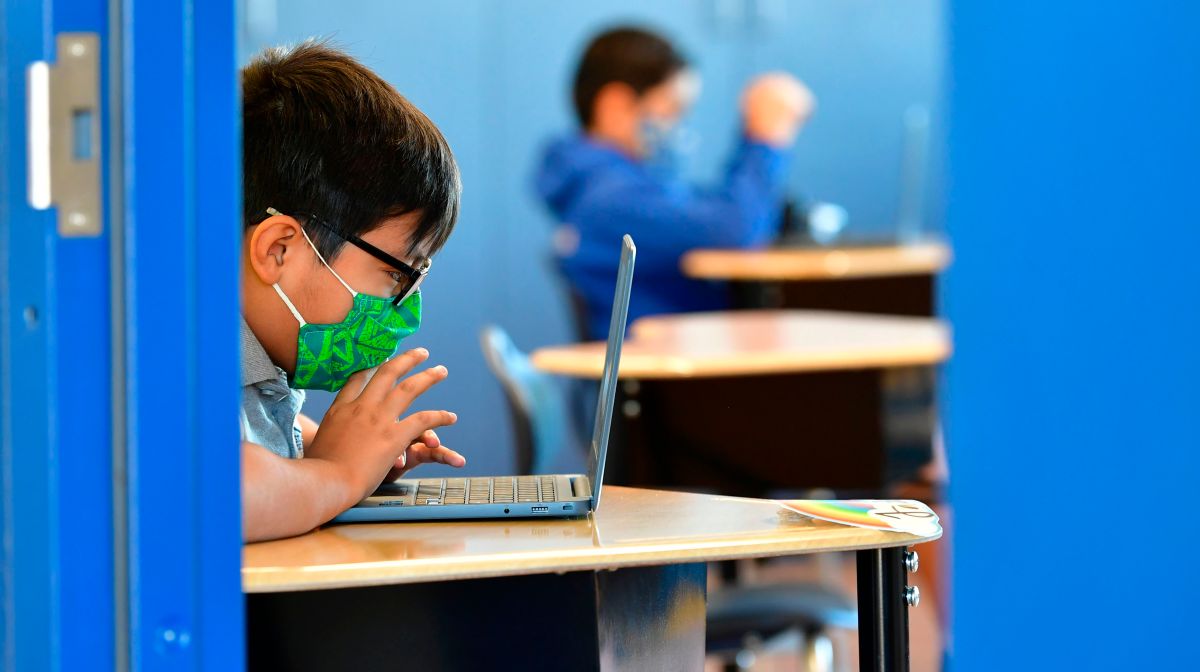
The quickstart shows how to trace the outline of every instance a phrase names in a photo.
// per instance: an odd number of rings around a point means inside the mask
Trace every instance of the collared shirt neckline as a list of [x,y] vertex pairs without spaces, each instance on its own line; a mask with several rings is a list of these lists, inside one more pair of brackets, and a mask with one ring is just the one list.
[[286,381],[286,373],[274,364],[258,339],[248,325],[243,316],[241,322],[242,380],[242,386],[253,385],[266,382]]

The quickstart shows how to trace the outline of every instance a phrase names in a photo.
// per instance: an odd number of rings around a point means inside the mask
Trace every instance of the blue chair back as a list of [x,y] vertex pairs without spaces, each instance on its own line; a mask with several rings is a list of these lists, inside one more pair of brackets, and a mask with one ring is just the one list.
[[489,325],[482,330],[480,336],[481,347],[487,364],[500,383],[507,399],[513,424],[518,474],[547,473],[564,446],[574,443],[567,421],[566,403],[560,381],[535,369],[527,354],[517,348],[505,330],[495,325]]

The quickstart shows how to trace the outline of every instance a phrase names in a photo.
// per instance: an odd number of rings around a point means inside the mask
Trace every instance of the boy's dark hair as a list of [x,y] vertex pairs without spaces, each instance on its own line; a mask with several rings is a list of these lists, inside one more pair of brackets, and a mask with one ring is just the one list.
[[333,259],[345,241],[326,228],[313,225],[305,216],[316,216],[344,235],[362,235],[388,218],[418,211],[419,218],[409,254],[425,243],[432,254],[444,245],[457,220],[461,187],[458,168],[445,138],[429,119],[385,81],[351,57],[321,42],[309,41],[296,46],[267,49],[242,70],[243,104],[243,138],[244,226],[253,226],[267,217],[266,208],[272,207],[301,219],[314,244],[326,259]]
[[686,60],[665,38],[643,29],[632,27],[618,27],[604,32],[594,38],[586,49],[577,68],[573,89],[573,101],[578,120],[585,129],[592,125],[595,98],[604,86],[613,82],[620,82],[630,86],[638,95],[665,81],[688,64]]

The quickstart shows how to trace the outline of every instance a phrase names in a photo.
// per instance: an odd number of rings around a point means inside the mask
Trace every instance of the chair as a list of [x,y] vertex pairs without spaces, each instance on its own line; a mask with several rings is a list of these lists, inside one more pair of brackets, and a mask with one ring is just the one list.
[[857,628],[857,611],[851,599],[841,592],[817,583],[784,583],[726,587],[715,591],[708,598],[706,625],[706,648],[709,654],[721,657],[730,671],[752,668],[757,648],[765,641],[787,631],[797,630],[803,637],[804,669],[812,671],[832,671],[834,667],[832,644],[827,634],[828,627]]
[[547,473],[563,446],[575,443],[575,437],[567,424],[567,413],[563,394],[558,381],[534,368],[527,355],[518,349],[504,330],[495,326],[487,326],[481,331],[480,340],[483,353],[489,368],[499,381],[506,397],[513,426],[517,473],[524,474]]
[[[851,600],[840,592],[816,583],[791,583],[721,588],[709,596],[707,612],[707,648],[710,654],[722,656],[729,669],[744,669],[753,658],[756,645],[787,630],[798,630],[804,635],[806,668],[810,670],[832,670],[832,649],[825,630],[830,626],[853,628],[857,623],[857,612]],[[556,380],[536,370],[525,353],[518,349],[503,329],[490,324],[481,331],[480,340],[485,359],[502,386],[511,412],[519,473],[545,473],[562,447],[573,439],[565,421],[566,411],[562,391]]]

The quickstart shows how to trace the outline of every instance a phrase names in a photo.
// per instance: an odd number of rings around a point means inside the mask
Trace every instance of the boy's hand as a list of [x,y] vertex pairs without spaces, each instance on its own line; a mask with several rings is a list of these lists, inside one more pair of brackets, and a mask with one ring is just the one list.
[[392,468],[384,479],[384,482],[392,482],[419,465],[427,463],[437,463],[457,467],[465,466],[466,460],[462,455],[442,445],[438,436],[433,430],[427,430],[419,439],[410,445],[404,454],[397,458]]
[[809,89],[797,79],[786,73],[776,72],[759,76],[747,86],[742,98],[742,105],[746,135],[757,141],[780,147],[790,145],[801,127],[812,113],[815,106],[815,98]]
[[334,466],[340,482],[346,487],[346,507],[351,506],[372,492],[400,457],[415,444],[421,442],[427,431],[454,423],[458,416],[448,411],[422,411],[400,418],[416,398],[448,375],[445,366],[436,366],[404,378],[415,367],[428,358],[428,352],[422,348],[407,351],[377,368],[372,376],[369,371],[360,371],[351,376],[326,413],[311,446],[305,450],[305,459],[323,460]]

